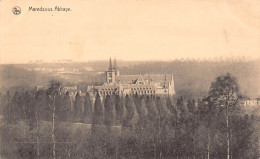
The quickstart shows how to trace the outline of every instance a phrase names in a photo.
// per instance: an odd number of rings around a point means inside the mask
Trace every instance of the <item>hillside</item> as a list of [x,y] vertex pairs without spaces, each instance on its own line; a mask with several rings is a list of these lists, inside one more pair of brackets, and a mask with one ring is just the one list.
[[239,61],[233,62],[229,61],[215,62],[203,61],[205,62],[193,61],[174,61],[172,62],[160,62],[146,63],[138,65],[131,67],[124,67],[121,69],[122,74],[129,74],[162,73],[173,73],[175,82],[175,89],[178,94],[192,96],[196,97],[200,97],[206,94],[209,88],[211,83],[218,75],[227,73],[228,72],[237,77],[241,90],[242,94],[251,98],[255,98],[260,96],[260,61],[249,61],[243,62]]
[[[260,97],[260,68],[260,61],[223,61],[219,62],[205,61],[184,61],[176,60],[169,62],[162,61],[146,62],[139,62],[119,61],[118,64],[120,67],[121,74],[145,74],[160,73],[165,74],[171,73],[174,75],[175,85],[175,89],[178,95],[188,96],[186,98],[200,98],[206,94],[210,86],[210,83],[220,74],[226,73],[228,72],[237,77],[243,95],[252,98]],[[2,92],[8,89],[32,88],[38,85],[46,86],[50,80],[55,79],[60,80],[65,85],[77,85],[82,91],[86,90],[87,85],[94,84],[102,84],[104,81],[104,77],[103,72],[107,69],[108,65],[107,61],[92,61],[94,62],[82,63],[48,63],[34,64],[0,65],[1,89]]]

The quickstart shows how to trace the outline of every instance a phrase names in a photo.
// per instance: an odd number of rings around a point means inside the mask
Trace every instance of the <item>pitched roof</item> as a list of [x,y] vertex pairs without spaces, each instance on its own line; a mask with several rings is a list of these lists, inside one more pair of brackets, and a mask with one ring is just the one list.
[[63,87],[63,89],[64,91],[75,92],[77,91],[77,86],[72,86],[70,87]]
[[[148,81],[152,80],[154,82],[164,82],[166,78],[167,83],[168,82],[171,81],[171,74],[145,74],[141,76],[144,80],[148,80]],[[121,76],[116,76],[116,82],[128,83],[132,83],[138,79],[140,75],[119,75]]]
[[96,90],[97,89],[100,91],[107,91],[114,90],[118,88],[118,85],[107,85],[105,84],[101,86],[94,86]]

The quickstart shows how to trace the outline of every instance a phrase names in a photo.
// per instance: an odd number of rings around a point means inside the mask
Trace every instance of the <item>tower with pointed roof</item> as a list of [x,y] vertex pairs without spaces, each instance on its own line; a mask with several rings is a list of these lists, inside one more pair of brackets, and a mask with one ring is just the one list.
[[111,59],[111,57],[108,65],[108,69],[105,73],[106,78],[106,82],[102,85],[100,86],[88,87],[88,92],[97,93],[98,93],[103,96],[108,95],[124,95],[128,94],[131,95],[135,94],[142,95],[166,95],[171,96],[175,95],[173,74],[146,74],[140,75],[142,74],[136,75],[120,75],[119,68],[116,59],[114,59],[113,64]]
[[109,66],[108,70],[111,71],[112,71],[113,67],[112,65],[112,61],[110,57]]
[[114,64],[113,68],[115,71],[115,75],[118,76],[120,75],[120,71],[118,66],[117,63],[116,58],[114,58]]
[[173,74],[171,74],[171,78],[169,84],[169,86],[168,90],[169,88],[168,94],[170,95],[174,95],[175,93],[175,87],[174,89],[175,85],[174,87],[174,81]]
[[115,83],[115,80],[116,72],[112,65],[112,61],[111,58],[110,58],[108,70],[106,72],[106,83],[108,84]]

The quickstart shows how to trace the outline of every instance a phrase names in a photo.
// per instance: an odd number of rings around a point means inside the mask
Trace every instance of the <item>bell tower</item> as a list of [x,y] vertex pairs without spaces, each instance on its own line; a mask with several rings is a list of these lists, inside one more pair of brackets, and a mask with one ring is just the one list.
[[117,67],[117,62],[115,57],[114,59],[114,64],[113,68],[115,71],[115,75],[118,76],[120,75],[120,71],[118,65]]
[[170,95],[174,95],[175,94],[174,81],[173,74],[171,74],[171,79],[169,85],[169,92],[168,90],[169,94]]
[[109,66],[109,67],[107,71],[106,72],[106,81],[108,84],[116,82],[115,81],[116,72],[112,65],[112,61],[110,57]]

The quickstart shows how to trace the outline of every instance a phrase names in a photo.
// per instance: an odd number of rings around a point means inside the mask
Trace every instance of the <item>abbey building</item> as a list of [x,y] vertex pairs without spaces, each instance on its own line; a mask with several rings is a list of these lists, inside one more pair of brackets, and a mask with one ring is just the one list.
[[174,82],[173,75],[171,74],[160,74],[128,75],[120,75],[120,70],[116,63],[116,60],[114,60],[114,64],[112,66],[112,62],[110,57],[108,70],[105,73],[105,81],[106,81],[103,85],[99,86],[88,86],[88,92],[91,93],[98,93],[101,95],[127,95],[125,94],[131,95],[135,94],[142,95],[168,95],[170,96],[175,94],[174,86]]

